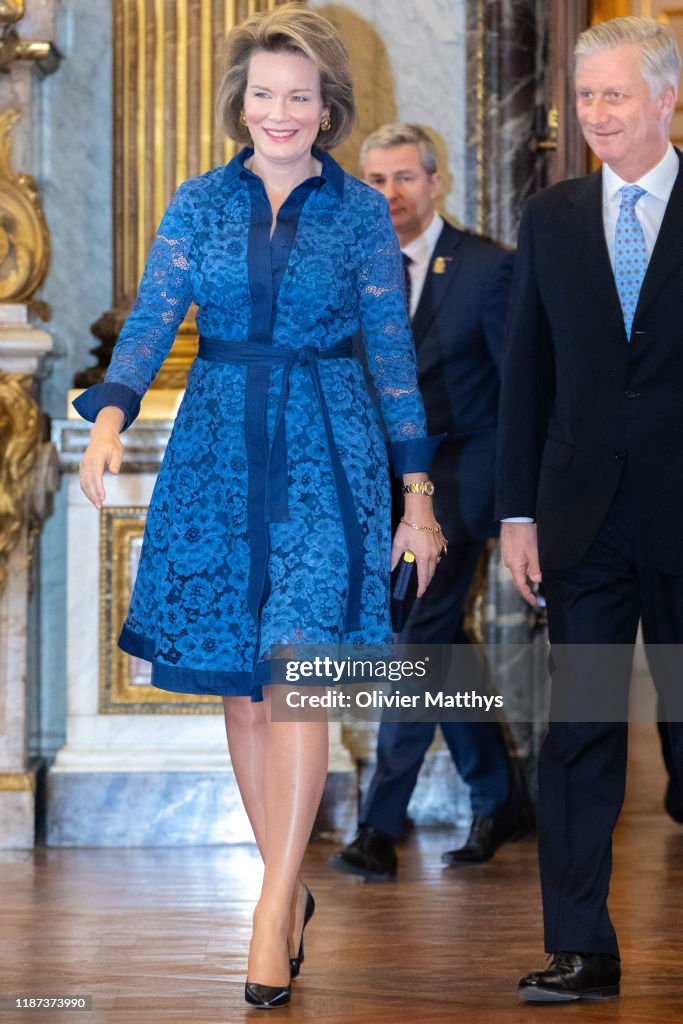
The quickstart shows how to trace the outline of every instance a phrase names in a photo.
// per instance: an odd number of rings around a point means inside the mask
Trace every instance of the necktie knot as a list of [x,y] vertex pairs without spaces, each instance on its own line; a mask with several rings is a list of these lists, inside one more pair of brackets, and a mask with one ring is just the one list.
[[621,200],[621,208],[633,208],[642,196],[646,194],[646,190],[637,185],[631,185],[629,186],[623,186],[621,190],[622,199]]

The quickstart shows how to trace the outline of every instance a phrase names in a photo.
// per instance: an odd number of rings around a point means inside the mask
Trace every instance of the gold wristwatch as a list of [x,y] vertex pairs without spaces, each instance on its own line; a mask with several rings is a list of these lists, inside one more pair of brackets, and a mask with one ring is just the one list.
[[423,494],[431,497],[434,493],[435,489],[433,482],[429,480],[422,482],[402,485],[402,492],[404,495],[411,494]]

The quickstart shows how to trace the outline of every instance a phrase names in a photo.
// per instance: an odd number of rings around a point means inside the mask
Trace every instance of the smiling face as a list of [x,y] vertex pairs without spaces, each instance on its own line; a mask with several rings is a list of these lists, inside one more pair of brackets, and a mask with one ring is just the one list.
[[418,146],[412,143],[383,148],[372,148],[367,152],[363,168],[364,180],[383,194],[388,202],[393,225],[401,244],[405,245],[422,234],[430,224],[435,212],[435,203],[441,189],[441,183],[438,173],[428,174],[422,165]]
[[319,71],[315,63],[308,57],[287,51],[271,52],[258,50],[251,57],[244,100],[244,109],[256,156],[267,163],[296,164],[310,159],[311,150],[319,131],[321,118],[330,112],[322,103]]
[[641,70],[642,58],[638,45],[626,44],[584,56],[579,60],[575,78],[577,115],[586,141],[598,158],[605,162],[624,180],[631,184],[661,161],[668,145],[669,122],[676,100],[676,90],[670,85],[665,86],[657,97],[653,98]]

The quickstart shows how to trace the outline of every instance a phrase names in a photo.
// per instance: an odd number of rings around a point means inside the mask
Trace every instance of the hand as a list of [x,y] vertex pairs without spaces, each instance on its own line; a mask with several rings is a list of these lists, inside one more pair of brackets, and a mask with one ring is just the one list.
[[510,570],[515,588],[530,605],[534,606],[538,604],[537,599],[529,587],[528,580],[538,584],[542,579],[539,562],[536,523],[503,523],[501,525],[501,554],[504,565]]
[[[405,551],[411,551],[415,556],[418,578],[418,586],[417,597],[422,597],[432,579],[438,562],[443,553],[444,545],[442,534],[413,529],[405,524],[400,524],[397,529],[393,540],[391,556],[391,571],[395,568]],[[437,526],[436,522],[432,517],[430,521],[412,520],[426,526]]]
[[116,407],[105,407],[98,415],[92,430],[89,444],[79,466],[80,486],[85,495],[99,511],[102,507],[106,496],[103,481],[105,467],[115,475],[119,473],[123,457],[124,449],[119,437],[119,432],[123,423],[124,413]]

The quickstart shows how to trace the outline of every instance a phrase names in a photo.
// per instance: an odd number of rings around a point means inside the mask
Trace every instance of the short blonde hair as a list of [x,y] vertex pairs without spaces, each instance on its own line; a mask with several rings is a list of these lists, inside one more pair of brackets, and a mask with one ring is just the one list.
[[344,141],[352,131],[357,117],[348,51],[337,29],[325,18],[300,2],[292,2],[252,16],[228,33],[224,75],[217,92],[216,109],[218,122],[229,137],[243,144],[252,142],[248,128],[239,121],[244,102],[250,59],[255,51],[288,52],[309,57],[319,68],[322,104],[330,110],[331,129],[326,132],[319,132],[315,145],[318,149],[330,149]]
[[575,68],[583,57],[622,45],[637,45],[641,51],[641,70],[653,98],[659,96],[666,85],[678,89],[681,66],[681,56],[674,32],[669,26],[653,18],[644,16],[631,16],[611,19],[593,26],[580,34],[574,50]]

